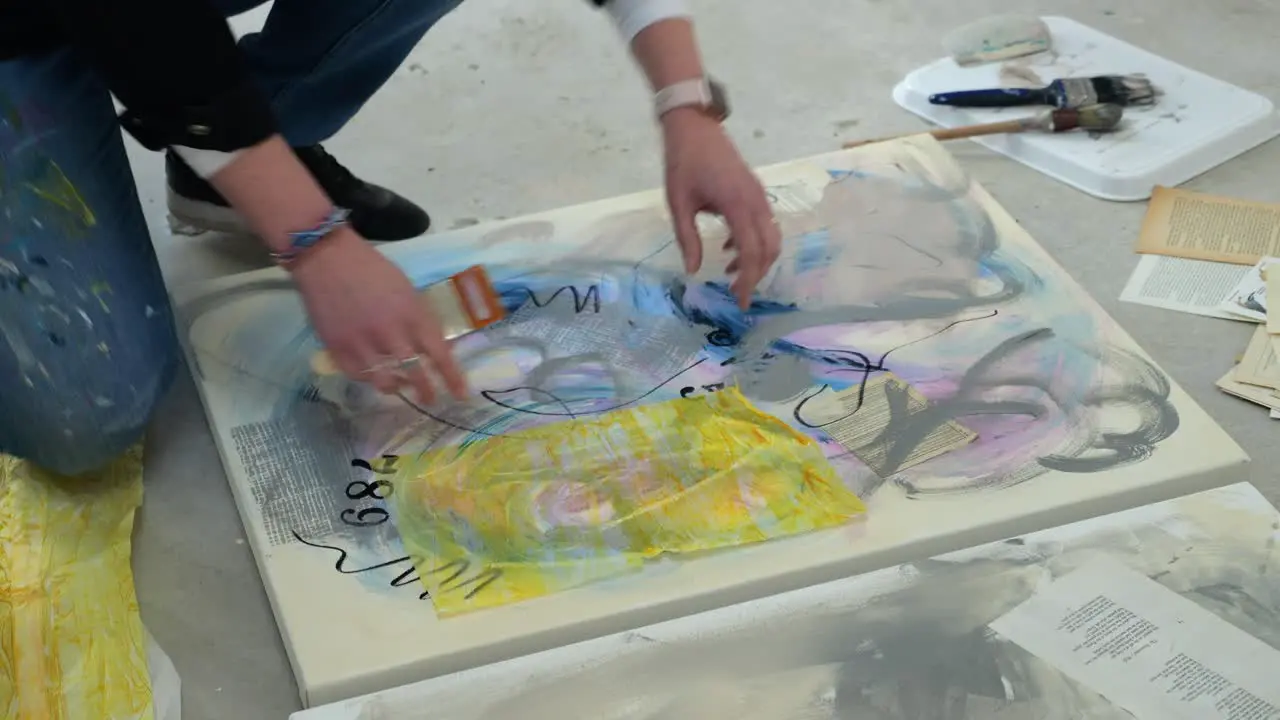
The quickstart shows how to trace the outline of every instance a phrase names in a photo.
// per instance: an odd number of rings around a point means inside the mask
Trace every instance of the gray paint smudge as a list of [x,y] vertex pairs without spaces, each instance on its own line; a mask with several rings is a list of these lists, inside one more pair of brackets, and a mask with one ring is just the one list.
[[1041,583],[1068,573],[1101,554],[1112,555],[1280,650],[1280,581],[1271,545],[1260,541],[1259,528],[1233,532],[1228,540],[1192,542],[1157,525],[1144,525],[1135,530],[1101,531],[1066,546],[1050,539],[1029,542],[1017,539],[963,554],[906,565],[900,570],[913,579],[902,588],[805,613],[758,618],[724,633],[714,632],[679,641],[647,643],[635,652],[563,674],[536,678],[499,700],[456,697],[455,711],[431,715],[449,720],[600,720],[659,720],[696,717],[702,720],[1074,720],[1123,720],[1132,716],[988,629],[990,622],[1029,598]]

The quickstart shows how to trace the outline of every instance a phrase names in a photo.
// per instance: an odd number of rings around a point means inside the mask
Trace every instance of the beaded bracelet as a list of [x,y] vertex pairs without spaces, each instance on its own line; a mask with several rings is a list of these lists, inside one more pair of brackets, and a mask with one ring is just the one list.
[[336,230],[346,225],[350,212],[347,208],[337,207],[330,212],[322,222],[312,229],[303,231],[289,233],[291,244],[287,250],[271,252],[271,257],[277,264],[288,265],[298,260],[302,255]]

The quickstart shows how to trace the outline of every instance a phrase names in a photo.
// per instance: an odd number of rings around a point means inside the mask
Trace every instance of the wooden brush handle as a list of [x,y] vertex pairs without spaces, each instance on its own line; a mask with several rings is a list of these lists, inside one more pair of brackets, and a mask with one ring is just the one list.
[[[951,128],[942,128],[931,131],[927,133],[939,140],[959,139],[994,134],[1017,133],[1028,129],[1026,121],[1021,119]],[[921,133],[905,133],[898,135],[887,137],[848,142],[843,145],[845,149],[913,136]]]

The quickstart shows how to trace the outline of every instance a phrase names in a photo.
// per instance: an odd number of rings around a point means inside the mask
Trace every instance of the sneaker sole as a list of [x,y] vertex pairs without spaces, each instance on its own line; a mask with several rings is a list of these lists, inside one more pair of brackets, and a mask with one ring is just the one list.
[[171,230],[178,234],[193,235],[209,232],[218,232],[238,234],[254,234],[240,215],[233,209],[179,195],[170,188],[167,192],[167,203],[170,216]]
[[[167,196],[170,231],[177,235],[194,236],[210,232],[217,232],[256,237],[256,233],[247,224],[239,213],[230,208],[203,201],[195,200],[177,194],[172,189],[168,189]],[[385,241],[367,240],[371,245],[383,245]]]

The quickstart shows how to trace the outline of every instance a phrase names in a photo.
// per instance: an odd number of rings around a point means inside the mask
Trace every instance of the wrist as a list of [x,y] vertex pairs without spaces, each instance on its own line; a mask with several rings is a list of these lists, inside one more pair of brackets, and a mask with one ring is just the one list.
[[692,128],[703,128],[709,126],[720,127],[720,121],[703,108],[691,105],[674,108],[664,113],[658,120],[664,136],[680,132]]
[[336,228],[313,246],[290,262],[281,266],[300,284],[305,284],[309,277],[324,275],[336,268],[340,271],[350,250],[365,246],[367,241],[346,224]]

